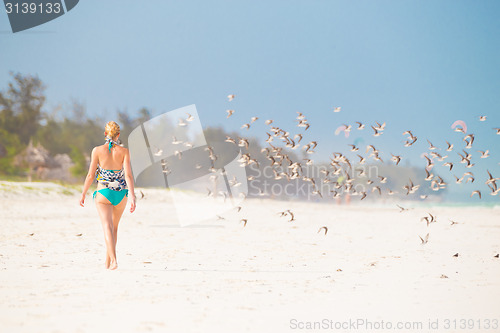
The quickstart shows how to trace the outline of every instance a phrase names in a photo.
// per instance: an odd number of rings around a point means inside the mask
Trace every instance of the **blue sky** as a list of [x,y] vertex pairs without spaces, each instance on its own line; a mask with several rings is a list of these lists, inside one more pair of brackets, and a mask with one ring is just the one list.
[[[296,112],[303,112],[311,125],[304,140],[315,140],[319,142],[317,159],[327,159],[332,151],[348,151],[346,144],[361,136],[366,144],[373,144],[389,157],[389,152],[403,154],[412,164],[425,165],[419,154],[427,150],[426,138],[442,149],[445,140],[461,143],[461,136],[449,128],[456,119],[464,120],[477,139],[472,151],[489,149],[492,157],[478,161],[477,172],[485,175],[486,167],[500,178],[500,139],[491,128],[500,126],[500,1],[159,1],[104,1],[86,0],[79,3],[72,11],[53,21],[24,32],[11,34],[6,13],[0,13],[0,89],[10,80],[9,71],[38,75],[47,84],[47,111],[74,98],[84,103],[90,115],[104,114],[112,120],[118,108],[134,113],[141,107],[152,108],[154,115],[195,103],[204,126],[222,125],[227,128],[240,130],[242,135],[263,136],[266,128],[262,121],[271,117],[280,126],[291,131],[303,131],[295,127]],[[354,125],[354,121],[387,123],[384,135],[374,138],[370,129],[360,132],[353,130],[350,137],[335,136],[334,130],[344,123]],[[402,132],[411,128],[420,139],[413,148],[404,148]],[[249,131],[238,129],[253,116],[261,118]],[[225,109],[236,109],[233,117],[226,119]],[[486,123],[477,121],[478,115],[488,115]],[[236,93],[235,101],[227,102],[226,95]],[[341,113],[332,113],[335,106],[342,106]]]

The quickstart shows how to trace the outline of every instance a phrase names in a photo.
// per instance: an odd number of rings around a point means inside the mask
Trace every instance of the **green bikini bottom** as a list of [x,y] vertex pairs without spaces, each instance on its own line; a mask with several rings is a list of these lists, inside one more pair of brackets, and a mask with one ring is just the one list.
[[98,192],[100,193],[109,200],[111,204],[115,206],[121,203],[121,202],[125,195],[128,197],[128,189],[126,189],[119,191],[115,191],[108,188],[104,188],[97,191],[94,191],[93,196],[94,200],[97,193]]

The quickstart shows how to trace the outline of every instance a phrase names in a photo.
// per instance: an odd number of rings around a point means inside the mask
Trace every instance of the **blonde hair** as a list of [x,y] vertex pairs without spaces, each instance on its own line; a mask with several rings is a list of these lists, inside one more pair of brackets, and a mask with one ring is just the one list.
[[105,132],[106,136],[112,138],[110,139],[115,139],[118,134],[120,133],[120,129],[119,125],[115,122],[114,121],[110,121],[106,124],[105,128]]

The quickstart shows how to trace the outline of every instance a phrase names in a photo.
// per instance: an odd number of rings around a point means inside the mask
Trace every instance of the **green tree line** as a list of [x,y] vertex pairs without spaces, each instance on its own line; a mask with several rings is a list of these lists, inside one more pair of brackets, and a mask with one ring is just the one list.
[[[88,117],[84,105],[74,100],[69,108],[63,108],[62,112],[52,111],[47,111],[45,91],[46,87],[38,76],[10,72],[11,80],[5,89],[0,90],[0,175],[21,176],[26,173],[26,169],[14,165],[14,158],[26,148],[31,140],[34,145],[41,144],[53,156],[57,154],[68,154],[75,164],[71,171],[73,175],[78,177],[87,174],[87,159],[93,147],[103,143],[105,123],[112,119],[106,119],[102,116]],[[116,121],[121,125],[121,137],[125,139],[134,128],[151,117],[150,110],[143,108],[137,112],[137,117],[132,117],[128,112],[118,110]],[[63,116],[57,115],[63,112]]]

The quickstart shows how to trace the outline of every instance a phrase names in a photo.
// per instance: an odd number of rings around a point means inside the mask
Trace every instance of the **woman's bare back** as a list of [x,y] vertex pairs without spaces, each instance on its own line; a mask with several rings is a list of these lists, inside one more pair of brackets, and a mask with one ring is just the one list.
[[108,149],[108,145],[106,143],[105,145],[97,146],[96,149],[98,163],[101,168],[111,170],[119,170],[123,168],[123,164],[126,152],[127,149],[120,146],[114,145],[111,149],[111,153]]

